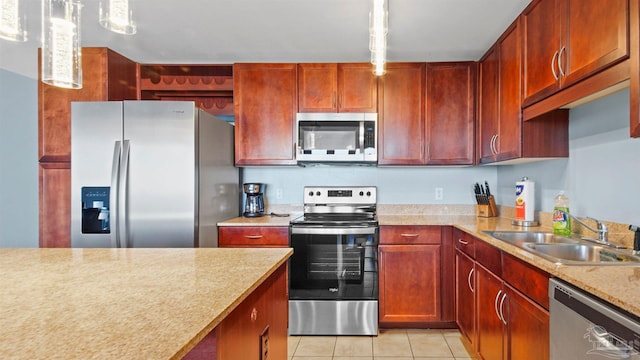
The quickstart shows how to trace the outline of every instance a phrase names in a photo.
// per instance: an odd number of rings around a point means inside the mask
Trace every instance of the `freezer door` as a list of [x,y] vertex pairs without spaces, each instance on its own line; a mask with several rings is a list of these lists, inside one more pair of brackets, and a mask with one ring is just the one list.
[[121,190],[127,205],[123,208],[127,215],[125,232],[127,236],[122,247],[195,247],[195,211],[196,167],[195,138],[196,134],[195,107],[193,102],[154,101],[124,101],[124,141],[128,142],[129,152],[123,154],[123,163],[128,161],[128,169],[122,169],[129,175],[121,184]]
[[72,102],[71,109],[71,247],[115,247],[117,232],[115,218],[117,214],[116,205],[117,182],[114,177],[117,173],[117,163],[122,137],[122,122],[123,104],[119,102]]

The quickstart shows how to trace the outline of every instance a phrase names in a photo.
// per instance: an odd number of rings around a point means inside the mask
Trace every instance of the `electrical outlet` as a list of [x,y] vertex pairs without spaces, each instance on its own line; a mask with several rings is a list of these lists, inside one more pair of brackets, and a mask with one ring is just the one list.
[[260,360],[269,360],[269,326],[266,326],[262,333],[260,335]]
[[444,196],[443,192],[443,188],[439,187],[438,187],[436,188],[435,189],[435,195],[434,193],[435,200],[443,200],[443,196]]
[[281,188],[277,188],[276,191],[276,200],[282,200],[283,198],[283,190]]

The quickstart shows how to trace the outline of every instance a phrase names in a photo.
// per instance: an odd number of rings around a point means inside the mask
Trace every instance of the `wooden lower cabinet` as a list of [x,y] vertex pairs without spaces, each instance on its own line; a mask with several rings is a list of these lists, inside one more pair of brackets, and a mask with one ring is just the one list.
[[508,331],[507,344],[507,359],[522,360],[540,360],[549,359],[550,348],[549,333],[549,315],[548,311],[521,294],[520,292],[507,285],[504,290],[508,304],[505,311]]
[[476,266],[476,270],[477,278],[476,282],[477,290],[476,294],[477,306],[477,349],[484,360],[499,360],[503,359],[505,344],[504,340],[505,332],[505,325],[500,317],[500,301],[503,300],[502,280],[482,266]]
[[231,247],[235,248],[242,247],[289,247],[288,232],[288,227],[281,227],[283,226],[273,227],[262,226],[254,227],[234,227],[224,226],[218,228],[218,237],[219,247]]
[[476,331],[475,320],[476,314],[475,293],[476,285],[475,264],[473,260],[460,251],[456,251],[456,260],[455,264],[456,268],[456,321],[460,331],[472,344],[476,342]]
[[44,163],[39,163],[39,182],[40,186],[39,193],[39,248],[70,247],[71,197],[70,187],[71,181],[71,162],[56,162]]
[[438,321],[440,317],[440,245],[380,245],[379,250],[379,266],[380,270],[379,277],[379,319],[381,327],[386,323],[417,323]]
[[522,278],[530,277],[532,281],[521,288],[516,288],[514,284],[508,282],[513,276],[503,277],[509,273],[511,267],[525,264],[514,260],[504,261],[511,256],[502,252],[502,277],[481,265],[482,258],[477,256],[474,270],[476,291],[476,340],[475,348],[483,360],[542,360],[549,359],[549,311],[538,303],[541,299],[535,295],[537,302],[525,294],[537,294],[529,288],[537,288],[532,284],[544,282],[545,276],[548,282],[548,275],[536,269],[529,267],[519,267],[518,271]]
[[379,263],[379,315],[380,327],[455,327],[454,289],[454,259],[452,241],[452,228],[448,226],[380,226]]
[[287,295],[286,266],[282,265],[262,284],[231,312],[220,324],[183,358],[187,360],[250,360],[273,359],[287,359],[288,296]]

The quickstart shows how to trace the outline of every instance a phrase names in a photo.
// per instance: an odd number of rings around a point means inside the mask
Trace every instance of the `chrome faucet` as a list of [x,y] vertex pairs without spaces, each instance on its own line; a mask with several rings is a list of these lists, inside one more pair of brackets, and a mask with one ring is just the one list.
[[581,220],[575,216],[567,212],[563,212],[566,214],[577,222],[582,226],[598,235],[598,239],[592,239],[584,238],[584,240],[594,240],[599,243],[610,246],[613,246],[608,241],[608,230],[605,224],[601,223],[598,219],[587,217],[585,218],[595,221],[597,229],[591,227]]

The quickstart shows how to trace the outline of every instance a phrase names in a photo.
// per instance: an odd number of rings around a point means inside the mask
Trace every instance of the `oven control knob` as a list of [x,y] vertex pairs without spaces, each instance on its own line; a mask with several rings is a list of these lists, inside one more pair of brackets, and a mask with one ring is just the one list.
[[369,190],[367,193],[367,196],[371,196],[371,192]]
[[309,196],[313,196],[314,194],[313,190],[312,192],[311,190],[308,194]]
[[359,194],[360,196],[364,196],[364,192],[362,191],[360,191]]
[[319,192],[318,190],[316,193],[317,196],[320,196],[321,194],[320,190]]

